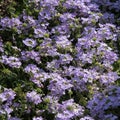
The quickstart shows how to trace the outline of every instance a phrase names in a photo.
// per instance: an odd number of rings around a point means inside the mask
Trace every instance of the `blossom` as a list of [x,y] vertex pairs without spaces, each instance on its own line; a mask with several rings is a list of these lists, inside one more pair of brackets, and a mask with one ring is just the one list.
[[15,117],[12,117],[8,118],[8,120],[22,120],[19,118]]
[[19,19],[20,18],[11,18],[11,19],[7,17],[3,18],[2,18],[0,22],[0,25],[4,28],[9,27],[10,28],[14,27],[18,27],[23,24],[22,23]]
[[58,0],[43,0],[42,2],[41,0],[41,5],[44,6],[57,6],[59,2]]
[[26,96],[28,101],[31,102],[32,102],[37,105],[38,104],[42,102],[41,97],[41,96],[34,91],[30,92],[27,92]]
[[36,65],[32,64],[28,64],[24,69],[25,72],[28,73],[34,73],[32,74],[39,72],[39,69]]
[[85,117],[79,119],[82,120],[95,120],[93,118],[89,116],[85,116]]
[[67,36],[58,36],[55,38],[57,46],[59,47],[59,46],[64,48],[71,45],[71,43],[68,39]]
[[89,101],[87,106],[90,110],[91,116],[93,117],[97,116],[98,118],[103,119],[105,118],[105,120],[108,118],[112,118],[110,119],[115,118],[116,120],[117,116],[112,115],[114,114],[108,114],[104,112],[110,108],[111,109],[117,108],[115,107],[119,106],[120,102],[120,97],[118,97],[120,93],[120,87],[116,86],[109,86],[111,87],[107,87],[109,88],[105,90],[101,93],[98,93],[94,94],[93,98]]
[[50,86],[49,84],[48,89],[52,92],[50,93],[54,96],[58,96],[59,97],[64,94],[65,94],[65,90],[70,90],[68,89],[72,88],[72,84],[70,84],[70,83],[67,79],[63,78],[58,74],[56,73],[52,73],[51,75],[50,73],[50,77],[52,80],[50,82]]
[[4,89],[4,92],[0,93],[0,101],[5,102],[3,101],[8,101],[8,102],[12,101],[15,97],[16,96],[15,92],[11,89]]
[[79,105],[75,103],[74,103],[73,99],[69,99],[69,100],[62,102],[63,103],[59,105],[58,114],[56,116],[56,120],[68,120],[72,118],[74,118],[74,117],[79,115],[79,116],[83,114],[84,109]]
[[23,42],[26,46],[31,47],[32,47],[32,48],[36,46],[37,44],[36,40],[31,39],[29,38],[25,38],[27,39],[23,40]]
[[0,52],[3,52],[4,51],[3,46],[3,42],[0,37]]
[[1,62],[7,65],[8,65],[13,68],[20,68],[20,67],[22,64],[19,58],[17,58],[13,56],[8,56],[4,55],[3,57],[2,55],[2,58]]
[[[115,51],[119,45],[119,20],[120,0],[59,0],[27,0],[23,5],[19,12],[17,10],[14,15],[10,13],[9,17],[1,16],[0,23],[0,30],[1,36],[0,47],[0,98],[0,118],[3,119],[14,120],[27,119],[26,116],[33,120],[53,119],[54,120],[70,120],[74,119],[85,120],[95,120],[93,119],[105,120],[109,119],[112,120],[119,119],[119,116],[115,109],[119,109],[120,104],[120,100],[119,73],[119,58],[118,51]],[[3,88],[6,87],[11,87],[7,84],[11,78],[11,74],[5,76],[4,68],[11,69],[10,71],[16,74],[15,80],[12,84],[12,88]]]
[[47,33],[46,30],[45,30],[42,28],[35,28],[34,31],[35,36],[34,34],[35,38],[40,38],[45,37],[43,36]]
[[40,62],[40,57],[39,52],[37,52],[33,50],[31,51],[22,51],[21,53],[22,57],[21,55],[22,59],[22,60],[27,61],[31,59],[37,61],[39,64]]
[[34,117],[33,120],[43,120],[43,118],[41,117]]
[[73,14],[67,13],[65,13],[60,16],[60,20],[63,22],[69,21],[70,23],[70,20],[74,20],[74,16],[75,17]]

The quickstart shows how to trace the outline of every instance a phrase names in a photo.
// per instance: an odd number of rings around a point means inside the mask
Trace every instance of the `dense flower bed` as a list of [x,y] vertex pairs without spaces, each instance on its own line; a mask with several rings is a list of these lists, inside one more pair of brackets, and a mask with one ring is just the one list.
[[[120,85],[119,78],[120,70],[119,68],[120,64],[119,55],[120,43],[119,45],[120,27],[119,25],[120,21],[120,0],[44,0],[26,0],[17,5],[17,1],[10,3],[12,10],[10,11],[5,10],[5,14],[1,14],[0,25],[0,120],[120,120]],[[0,4],[4,5],[4,2]]]

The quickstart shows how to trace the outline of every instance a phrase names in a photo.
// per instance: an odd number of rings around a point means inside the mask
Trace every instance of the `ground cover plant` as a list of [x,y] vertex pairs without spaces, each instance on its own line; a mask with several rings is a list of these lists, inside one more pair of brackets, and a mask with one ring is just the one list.
[[119,120],[120,118],[120,76],[120,8],[120,0],[19,0],[21,1],[13,0],[1,0],[0,3],[0,120]]

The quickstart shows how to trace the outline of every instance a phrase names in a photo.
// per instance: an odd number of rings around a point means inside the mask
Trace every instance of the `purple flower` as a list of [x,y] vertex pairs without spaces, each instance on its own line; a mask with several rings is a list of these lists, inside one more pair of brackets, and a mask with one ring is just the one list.
[[[0,40],[0,68],[0,74],[1,72],[0,79],[2,79],[2,75],[4,75],[4,70],[2,73],[2,68],[7,67],[7,69],[12,68],[19,68],[29,75],[24,74],[23,78],[28,78],[30,81],[23,81],[18,84],[25,88],[22,95],[23,100],[11,89],[4,89],[6,82],[1,82],[2,87],[0,87],[0,118],[6,116],[8,120],[19,120],[19,117],[24,120],[24,112],[31,120],[40,120],[47,119],[46,112],[50,115],[53,114],[54,120],[70,120],[74,119],[85,120],[91,120],[96,119],[105,120],[109,119],[114,120],[118,118],[112,114],[112,111],[120,106],[120,87],[116,85],[116,83],[120,77],[117,74],[119,71],[113,72],[114,68],[113,63],[118,60],[118,55],[112,50],[117,48],[115,47],[110,47],[116,45],[116,41],[119,37],[119,17],[118,12],[120,9],[120,0],[114,1],[116,0],[28,0],[28,7],[16,18],[2,17],[0,21],[0,31],[2,34],[3,41]],[[23,46],[19,46],[23,49],[19,49],[16,39],[21,37],[25,38],[21,41]],[[30,88],[35,88],[32,91],[27,91],[29,88],[26,88],[29,82],[33,82],[35,84],[30,84]],[[18,85],[12,88],[16,90],[20,87]],[[12,69],[13,72],[18,73],[17,69]],[[30,8],[34,8],[32,12],[28,11]],[[5,36],[8,31],[10,31],[9,35]],[[11,44],[8,44],[9,40],[12,40]],[[34,111],[32,116],[30,115],[32,111]],[[28,50],[25,49],[27,45]],[[13,56],[8,56],[12,54],[13,52]],[[109,113],[105,112],[109,110]],[[80,104],[82,103],[83,107]]]
[[37,44],[36,40],[31,39],[29,38],[25,38],[27,39],[23,40],[23,42],[26,46],[31,47],[32,47],[32,48],[36,46]]
[[8,101],[8,102],[12,101],[15,97],[16,95],[14,91],[11,90],[13,89],[4,89],[4,92],[0,93],[0,101],[5,102],[3,101]]
[[20,68],[21,64],[22,64],[19,58],[18,58],[11,56],[10,57],[6,56],[2,56],[2,58],[1,62],[7,65],[10,65],[8,66],[15,68],[13,67],[17,68]]
[[75,101],[72,99],[68,99],[70,100],[63,101],[62,104],[59,104],[58,112],[55,118],[55,120],[70,120],[70,119],[75,117],[79,115],[79,116],[83,115],[84,110],[83,107],[82,107],[79,105],[73,102]]
[[103,119],[108,120],[106,119],[110,117],[111,119],[112,120],[112,118],[116,118],[118,117],[111,114],[112,113],[108,114],[104,111],[111,109],[117,108],[120,104],[120,96],[119,98],[120,92],[120,87],[116,86],[109,86],[109,87],[100,93],[98,92],[95,94],[94,95],[92,99],[90,100],[89,101],[87,106],[90,110],[91,115],[92,117],[96,117],[100,119]]
[[57,61],[61,64],[67,64],[68,63],[69,64],[71,60],[72,62],[73,58],[70,54],[61,54],[59,55],[60,59]]
[[43,120],[43,118],[41,117],[34,117],[33,120]]
[[24,68],[24,71],[27,73],[32,73],[33,74],[39,72],[39,68],[35,65],[34,64],[30,64],[28,65]]
[[42,102],[41,97],[38,93],[37,95],[37,92],[33,91],[31,92],[27,92],[26,97],[29,102],[32,102],[37,105],[38,104]]
[[33,120],[43,120],[43,118],[41,117],[34,117]]
[[27,61],[30,59],[34,60],[39,63],[40,63],[40,57],[39,52],[37,52],[33,50],[31,51],[22,51],[21,53],[22,57],[21,55],[22,59],[22,60]]
[[57,113],[59,107],[59,103],[58,102],[59,98],[55,96],[48,95],[44,97],[44,102],[48,103],[48,111],[52,113]]
[[30,80],[34,83],[39,87],[43,87],[42,82],[44,82],[49,78],[50,78],[48,74],[42,70],[40,70],[40,71],[35,73],[31,76]]
[[71,19],[73,22],[75,15],[74,14],[66,13],[65,13],[61,15],[60,18],[61,22],[64,22],[69,21],[70,23]]
[[24,15],[23,17],[24,21],[23,25],[24,23],[28,26],[31,26],[32,27],[37,25],[37,20],[33,19],[33,17],[32,16],[28,16]]
[[58,6],[59,0],[44,0],[40,2],[41,6]]
[[71,84],[70,83],[67,79],[63,78],[58,74],[56,73],[52,73],[51,75],[50,73],[50,77],[52,80],[50,82],[50,86],[49,84],[48,89],[52,92],[50,93],[54,96],[58,96],[59,97],[64,94],[65,94],[65,90],[67,90],[71,89],[73,85]]
[[97,14],[93,13],[95,14],[88,15],[90,16],[86,18],[83,17],[81,18],[82,22],[82,24],[92,25],[96,24],[96,21],[97,23],[101,16],[102,15]]
[[55,38],[56,42],[56,43],[58,47],[62,47],[65,48],[70,46],[71,44],[72,43],[68,40],[67,36],[58,36]]
[[46,30],[45,30],[42,28],[35,28],[34,31],[35,36],[34,34],[35,38],[39,38],[44,37],[45,34],[47,33]]
[[2,106],[4,110],[7,114],[7,116],[10,116],[10,112],[11,114],[13,112],[13,108],[11,107],[7,104],[6,104]]
[[69,25],[65,23],[62,24],[54,27],[53,26],[51,33],[65,35],[69,35],[70,33]]
[[0,52],[4,52],[3,46],[3,42],[0,36]]
[[82,120],[95,120],[93,118],[89,116],[85,116],[85,117],[79,119]]
[[115,20],[114,16],[115,18],[114,14],[106,12],[106,14],[105,12],[101,18],[100,17],[100,22],[105,23],[114,23],[115,21]]
[[116,72],[109,72],[106,74],[101,75],[100,80],[102,83],[103,84],[107,85],[115,82],[119,77]]
[[12,117],[8,118],[8,120],[22,120],[20,118],[16,117]]
[[105,119],[108,120],[108,119],[111,120],[117,120],[118,118],[118,117],[112,114],[107,114],[109,115],[105,115]]
[[22,22],[18,19],[20,18],[13,18],[11,19],[7,17],[3,18],[2,18],[0,22],[0,24],[3,28],[10,27],[8,28],[16,27],[20,27],[21,24],[22,26]]
[[48,7],[47,7],[40,12],[39,11],[39,16],[38,17],[40,22],[52,19],[52,17],[54,17],[56,12],[54,8],[55,7],[50,6]]

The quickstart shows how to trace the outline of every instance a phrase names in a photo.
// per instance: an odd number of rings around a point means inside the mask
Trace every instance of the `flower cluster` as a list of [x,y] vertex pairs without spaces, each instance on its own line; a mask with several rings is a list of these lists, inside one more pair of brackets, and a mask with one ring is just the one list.
[[[98,117],[100,119],[108,119],[112,120],[114,119],[118,119],[118,117],[113,114],[110,113],[107,111],[111,111],[109,110],[114,109],[112,110],[117,109],[118,105],[119,107],[120,101],[120,96],[119,98],[120,92],[119,94],[120,90],[120,87],[114,86],[110,86],[108,89],[103,91],[103,93],[95,94],[92,99],[92,100],[88,102],[88,107],[90,108],[92,116],[96,117],[96,118]],[[107,114],[104,114],[108,112],[109,114],[105,115]],[[96,114],[93,113],[96,112]]]
[[69,100],[62,102],[62,104],[58,105],[58,112],[56,116],[55,120],[69,120],[69,119],[74,117],[77,116],[81,116],[83,113],[84,109],[80,106],[77,104],[73,102],[73,99],[69,99]]
[[42,101],[40,97],[40,95],[39,95],[34,91],[30,92],[28,92],[26,96],[28,101],[35,103],[33,104],[38,104]]
[[118,44],[120,25],[119,27],[120,14],[119,16],[120,6],[120,0],[78,0],[25,0],[26,6],[23,10],[18,10],[17,16],[1,17],[0,22],[0,86],[0,119],[3,120],[75,120],[115,120],[120,119],[119,113],[120,107],[120,85],[119,78],[120,71],[116,69],[114,64],[119,61],[119,55],[117,50]]

